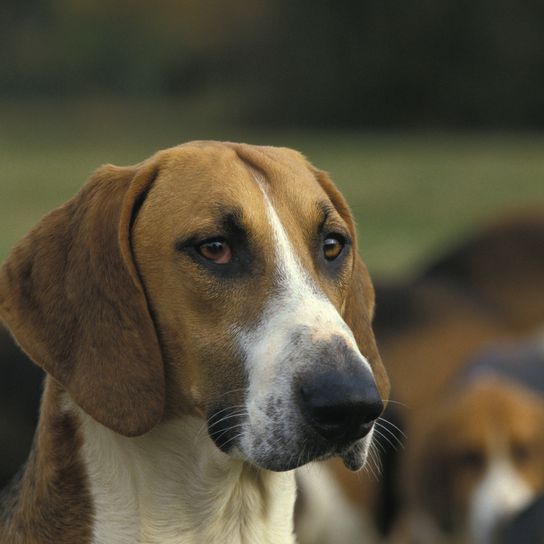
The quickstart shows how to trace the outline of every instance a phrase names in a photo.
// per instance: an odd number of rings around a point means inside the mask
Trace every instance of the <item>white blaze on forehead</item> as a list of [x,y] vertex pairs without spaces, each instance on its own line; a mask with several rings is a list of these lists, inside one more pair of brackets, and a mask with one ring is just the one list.
[[470,508],[470,528],[473,540],[477,544],[491,544],[494,532],[498,523],[510,517],[528,504],[534,496],[534,491],[520,475],[505,452],[495,456],[491,461],[484,476],[472,494]]
[[[292,326],[307,326],[312,336],[312,340],[327,340],[334,336],[341,336],[349,347],[359,352],[353,334],[331,302],[311,278],[296,254],[285,229],[266,191],[266,183],[258,172],[252,172],[262,192],[270,225],[273,233],[277,280],[276,284],[278,291],[274,294],[273,309],[269,318],[274,317],[279,318]],[[369,363],[363,358],[366,364]]]

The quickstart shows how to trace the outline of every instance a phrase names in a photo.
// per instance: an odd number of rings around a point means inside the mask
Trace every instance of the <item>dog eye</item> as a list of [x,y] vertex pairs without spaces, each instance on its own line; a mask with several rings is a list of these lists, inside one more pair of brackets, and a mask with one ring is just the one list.
[[511,451],[513,459],[517,464],[521,465],[529,461],[531,454],[530,448],[527,445],[521,444],[514,444]]
[[339,256],[343,249],[345,244],[345,240],[341,235],[335,234],[331,234],[326,237],[323,243],[323,254],[326,260],[330,261],[335,260]]
[[459,464],[463,469],[468,470],[474,472],[478,472],[483,468],[485,464],[485,460],[484,456],[482,452],[475,449],[470,449],[461,453],[459,457]]
[[232,252],[230,247],[226,241],[222,239],[214,239],[202,243],[196,246],[197,251],[206,259],[217,264],[228,264],[232,258]]

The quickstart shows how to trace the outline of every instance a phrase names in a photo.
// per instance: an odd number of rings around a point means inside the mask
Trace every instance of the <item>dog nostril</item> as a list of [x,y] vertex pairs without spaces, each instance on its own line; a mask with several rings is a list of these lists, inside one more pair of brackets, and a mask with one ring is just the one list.
[[373,421],[383,412],[383,405],[371,374],[366,369],[363,374],[355,376],[347,375],[336,372],[326,372],[305,381],[299,388],[299,395],[302,412],[308,422],[320,435],[330,440],[355,440],[364,436],[370,431]]

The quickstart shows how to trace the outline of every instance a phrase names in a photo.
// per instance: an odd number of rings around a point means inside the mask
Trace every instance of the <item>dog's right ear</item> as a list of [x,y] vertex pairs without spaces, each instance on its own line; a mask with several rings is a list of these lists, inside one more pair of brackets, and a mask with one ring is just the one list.
[[145,293],[132,257],[130,230],[136,214],[157,174],[157,167],[151,161],[135,167],[120,168],[108,165],[98,170],[75,197],[43,218],[33,230],[16,246],[0,269],[0,315],[26,353],[69,392],[75,402],[96,420],[124,436],[136,436],[148,431],[162,418],[164,407],[164,370],[158,339],[149,310]]

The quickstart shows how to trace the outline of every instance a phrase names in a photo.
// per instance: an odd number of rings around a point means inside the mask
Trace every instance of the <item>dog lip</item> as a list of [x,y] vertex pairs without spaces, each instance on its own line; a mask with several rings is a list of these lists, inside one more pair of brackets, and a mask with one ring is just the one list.
[[303,456],[300,452],[294,452],[286,453],[283,455],[276,455],[268,459],[260,459],[250,462],[264,469],[276,472],[283,472],[295,469],[315,461],[324,461],[336,455],[335,453],[330,451],[324,452],[320,450],[311,450],[309,451],[305,451]]
[[350,471],[355,472],[361,469],[365,465],[365,461],[362,455],[353,455],[348,452],[340,456],[345,467]]
[[292,470],[309,463],[317,461],[325,461],[335,457],[339,457],[349,471],[359,471],[365,464],[364,448],[362,445],[362,439],[350,442],[342,447],[331,448],[330,444],[326,445],[321,437],[319,443],[309,444],[305,441],[305,455],[301,457],[300,452],[287,452],[283,455],[277,455],[268,459],[258,459],[250,462],[262,468],[276,472],[280,472]]
[[364,466],[365,462],[365,457],[362,450],[362,440],[358,440],[349,448],[340,453],[339,457],[341,458],[344,465],[347,469],[354,472],[360,470]]

